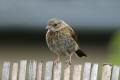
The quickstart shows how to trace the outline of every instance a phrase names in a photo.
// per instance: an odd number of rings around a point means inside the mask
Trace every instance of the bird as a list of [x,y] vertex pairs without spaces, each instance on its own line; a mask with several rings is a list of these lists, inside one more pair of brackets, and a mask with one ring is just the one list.
[[51,18],[50,21],[49,19],[47,25],[46,30],[47,28],[46,37],[46,42],[48,46],[48,47],[50,50],[51,51],[56,54],[56,59],[54,61],[55,65],[56,64],[60,62],[60,55],[62,55],[66,57],[67,58],[65,62],[67,62],[67,64],[71,64],[72,62],[72,55],[74,54],[78,56],[76,57],[87,57],[87,55],[83,52],[79,46],[79,43],[75,32],[71,26],[70,26],[64,21],[60,19],[55,18]]

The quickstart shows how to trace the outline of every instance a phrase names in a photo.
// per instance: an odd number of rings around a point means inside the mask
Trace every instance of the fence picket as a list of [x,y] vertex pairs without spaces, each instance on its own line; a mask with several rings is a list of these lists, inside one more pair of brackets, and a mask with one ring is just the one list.
[[91,63],[85,63],[84,66],[83,76],[83,80],[90,80],[90,75],[91,67]]
[[70,65],[69,65],[65,68],[64,73],[64,80],[70,80]]
[[91,79],[89,80],[97,80],[98,67],[98,64],[94,64],[92,65],[91,74]]
[[3,66],[2,75],[2,79],[0,80],[9,80],[10,67],[10,62],[4,62]]
[[102,80],[111,80],[111,76],[112,66],[109,64],[104,64],[103,67],[102,76]]
[[81,78],[81,74],[82,66],[80,65],[75,65],[74,67],[73,76],[73,80],[80,80]]
[[12,75],[11,80],[17,80],[18,74],[18,63],[14,62],[16,63],[13,63],[12,70]]
[[112,80],[119,80],[120,67],[120,66],[116,66],[116,64],[113,68],[112,75]]
[[37,80],[42,80],[42,63],[40,62],[38,63],[37,72]]
[[34,60],[30,60],[29,68],[28,79],[29,80],[35,80],[36,78],[36,73],[37,65],[37,61]]
[[20,62],[19,75],[18,80],[26,80],[26,70],[27,64],[27,60],[21,60]]
[[52,75],[53,67],[53,63],[54,62],[50,61],[46,63],[45,72],[44,80],[52,80]]
[[54,69],[53,76],[53,80],[61,80],[61,63],[57,63],[59,64],[54,65]]
[[[53,61],[50,61],[46,62],[45,69],[44,73],[43,70],[43,63],[39,62],[38,62],[35,60],[30,60],[30,62],[27,67],[27,60],[22,60],[21,59],[20,64],[17,62],[13,62],[12,66],[10,62],[4,62],[3,65],[1,80],[62,80],[60,79],[67,80],[97,80],[98,72],[99,68],[98,64],[92,64],[88,62],[83,65],[85,66],[79,65],[81,64],[75,65],[73,65],[73,71],[70,70],[72,70],[71,65],[65,65],[65,67],[63,70],[62,67],[63,66],[61,62],[57,64],[53,64]],[[108,64],[104,64],[102,67],[102,73],[101,80],[119,80],[120,76],[119,78],[120,72],[120,66]],[[62,74],[63,72],[63,76],[62,78]],[[64,71],[64,72],[61,71],[65,70]],[[27,76],[26,74],[27,71]],[[71,73],[72,71],[72,75]],[[13,70],[10,70],[11,69]]]

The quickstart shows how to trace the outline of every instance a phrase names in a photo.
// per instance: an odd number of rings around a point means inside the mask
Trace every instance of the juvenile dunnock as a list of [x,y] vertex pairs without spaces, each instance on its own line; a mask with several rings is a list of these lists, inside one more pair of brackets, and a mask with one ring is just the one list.
[[62,20],[56,19],[57,18],[53,18],[49,20],[46,28],[48,29],[47,33],[46,34],[46,41],[48,46],[51,51],[57,55],[57,59],[53,62],[55,62],[55,64],[59,62],[59,59],[60,55],[65,55],[67,58],[68,56],[67,63],[71,64],[71,58],[73,54],[77,54],[78,57],[88,56],[80,49],[77,39],[77,37],[73,29],[66,23]]

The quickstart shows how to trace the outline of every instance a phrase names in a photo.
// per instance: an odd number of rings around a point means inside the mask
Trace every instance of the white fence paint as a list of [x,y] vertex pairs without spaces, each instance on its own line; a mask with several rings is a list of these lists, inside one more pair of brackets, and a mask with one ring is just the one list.
[[4,62],[3,66],[2,75],[2,79],[0,80],[9,80],[10,67],[10,62]]
[[120,70],[120,66],[115,65],[113,68],[112,75],[112,80],[120,80],[119,77]]
[[92,65],[91,74],[91,79],[89,80],[97,80],[98,67],[98,64],[94,64]]
[[30,61],[29,66],[28,76],[28,80],[36,80],[36,73],[37,65],[37,61],[33,60],[34,61]]
[[81,74],[82,66],[80,65],[74,65],[73,78],[72,80],[80,80],[81,78]]
[[64,80],[70,80],[70,66],[66,65],[68,66],[64,69]]
[[105,64],[103,66],[102,76],[102,80],[111,80],[112,67],[111,65]]
[[26,60],[21,60],[20,62],[19,75],[18,80],[26,80],[26,74],[27,62]]
[[12,75],[11,80],[17,80],[18,74],[18,63],[13,63],[12,70]]
[[38,65],[37,68],[37,80],[42,80],[42,67],[43,67],[41,62],[40,62],[36,65]]
[[84,67],[83,76],[83,80],[90,80],[90,75],[91,67],[91,63],[85,63]]
[[[97,64],[93,64],[89,62],[89,63],[87,62],[83,65],[77,64],[79,65],[71,65],[73,66],[63,65],[65,66],[66,66],[64,70],[62,70],[63,64],[62,66],[62,63],[55,64],[54,65],[52,61],[50,61],[46,62],[45,68],[43,68],[43,65],[44,63],[36,61],[37,60],[32,60],[28,61],[26,60],[22,60],[19,62],[12,62],[14,63],[8,62],[4,62],[3,65],[1,80],[27,80],[25,79],[30,80],[59,80],[63,79],[64,80],[98,80],[97,76],[99,75],[98,72],[100,69],[99,70],[99,65]],[[101,79],[102,80],[120,80],[119,76],[120,72],[120,66],[116,65],[104,64],[102,67],[102,69],[100,75],[102,74]],[[71,76],[71,72],[73,73]],[[62,73],[63,75],[63,76],[61,75]],[[65,72],[62,72],[63,71]],[[64,78],[61,78],[62,77]],[[73,79],[70,79],[71,78]]]
[[45,72],[44,80],[52,80],[53,67],[53,62],[51,61],[46,63]]
[[61,80],[61,63],[57,63],[59,64],[54,65],[53,78],[53,80]]

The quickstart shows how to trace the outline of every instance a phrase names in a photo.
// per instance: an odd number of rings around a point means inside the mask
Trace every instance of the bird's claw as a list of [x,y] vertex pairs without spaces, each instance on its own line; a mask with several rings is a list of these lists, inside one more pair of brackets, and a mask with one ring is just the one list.
[[67,65],[71,65],[72,64],[71,60],[67,60],[65,61]]

